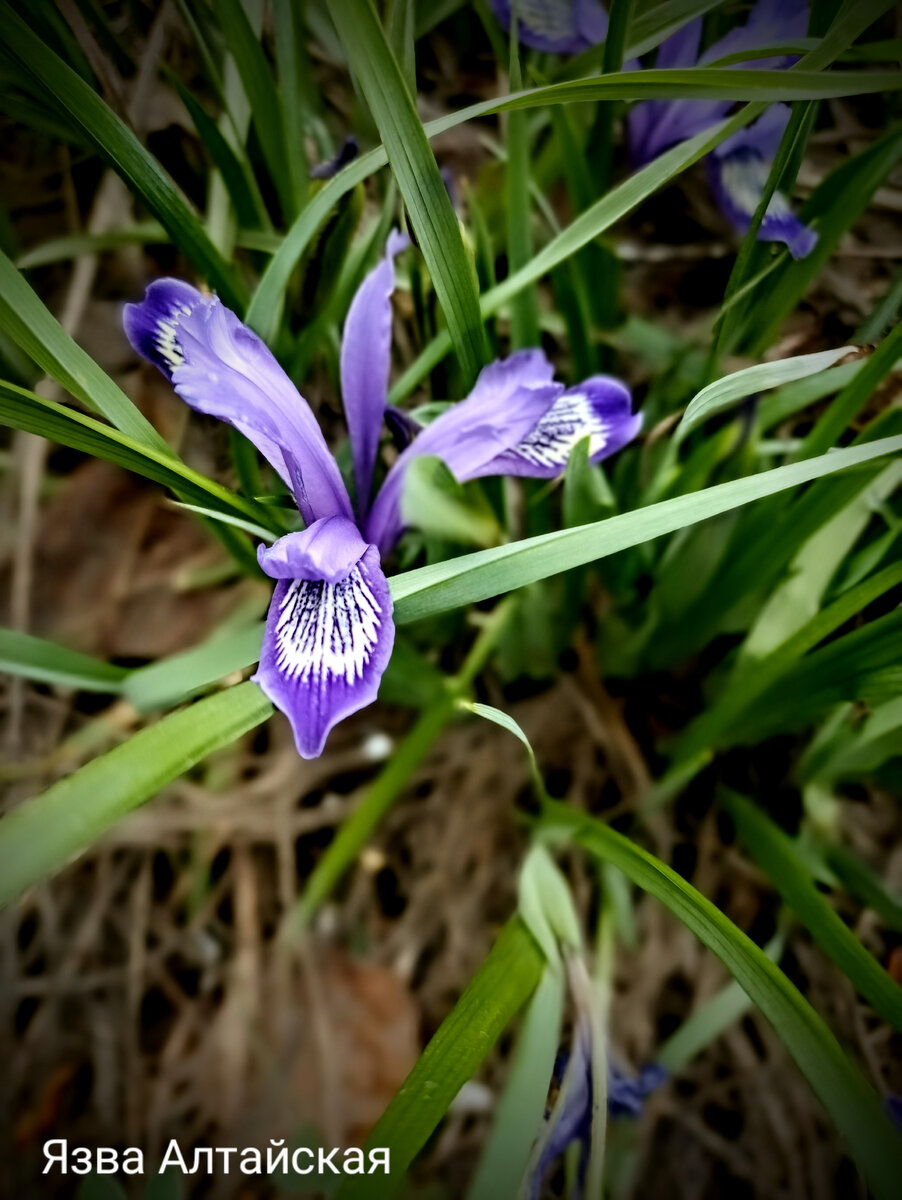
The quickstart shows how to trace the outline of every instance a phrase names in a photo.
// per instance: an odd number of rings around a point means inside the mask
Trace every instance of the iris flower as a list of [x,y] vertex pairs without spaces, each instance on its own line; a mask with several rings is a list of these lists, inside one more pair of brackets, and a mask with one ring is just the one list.
[[[761,198],[772,163],[789,118],[789,110],[785,104],[774,104],[754,123],[728,138],[706,159],[713,196],[729,222],[741,235],[747,231]],[[736,27],[700,54],[702,18],[692,20],[660,45],[656,63],[658,68],[681,68],[706,65],[736,53],[749,53],[775,43],[805,37],[808,24],[808,0],[757,0],[744,26]],[[603,41],[607,32],[607,15],[597,0],[517,0],[518,38],[522,43],[537,49],[568,55],[575,54]],[[669,148],[713,126],[730,111],[732,100],[647,100],[630,108],[628,123],[631,157],[637,166],[645,165]],[[807,256],[817,243],[817,234],[795,218],[787,198],[778,191],[771,199],[757,236],[758,240],[784,242],[795,259]],[[497,19],[509,30],[512,10],[511,0],[491,0]],[[760,59],[744,64],[769,69],[791,64],[793,57]],[[640,65],[632,59],[623,69],[637,69]]]
[[173,278],[152,282],[142,303],[126,305],[123,324],[132,346],[165,374],[180,397],[193,409],[218,418],[244,434],[277,471],[293,495],[305,527],[257,550],[261,569],[276,581],[255,681],[291,723],[300,755],[319,756],[329,731],[340,720],[374,701],[393,646],[392,599],[382,563],[405,530],[400,503],[406,471],[416,455],[438,455],[461,482],[489,475],[506,474],[552,478],[563,472],[574,446],[588,436],[591,461],[597,461],[619,449],[637,434],[642,417],[632,414],[629,390],[615,378],[597,376],[570,390],[553,381],[553,368],[540,350],[523,351],[485,367],[467,399],[450,407],[418,434],[396,460],[371,502],[381,429],[386,412],[391,349],[391,297],[394,287],[394,257],[409,243],[405,235],[391,233],[383,260],[364,280],[352,302],[345,323],[340,360],[341,385],[352,454],[356,506],[308,404],[297,391],[265,344],[217,299]]
[[[707,165],[713,193],[726,218],[739,233],[745,233],[760,201],[771,166],[790,115],[785,104],[774,104],[754,123],[729,137],[708,156]],[[749,53],[775,43],[805,36],[808,22],[808,0],[757,0],[745,25],[732,30],[700,55],[701,18],[690,22],[661,44],[656,65],[661,68],[681,68],[706,65],[735,53]],[[627,115],[631,155],[637,165],[645,165],[672,146],[706,130],[723,118],[733,105],[731,100],[648,100],[635,105]],[[757,236],[760,241],[783,241],[794,258],[806,257],[817,243],[817,234],[798,220],[784,194],[778,192],[771,198]],[[757,59],[751,65],[762,69],[789,65],[793,58]]]
[[538,1141],[528,1170],[525,1191],[526,1200],[538,1200],[548,1168],[574,1143],[579,1147],[575,1181],[569,1200],[579,1200],[585,1193],[594,1136],[598,1136],[596,1110],[601,1101],[593,1076],[602,1061],[606,1063],[606,1087],[607,1113],[611,1118],[628,1117],[635,1119],[641,1115],[645,1099],[666,1080],[666,1070],[657,1063],[646,1064],[636,1076],[621,1066],[606,1047],[599,1047],[598,1042],[604,1037],[591,1010],[599,1003],[596,991],[580,959],[571,959],[568,968],[576,1016],[569,1055],[561,1055],[555,1071],[561,1085],[556,1101]]
[[[518,40],[523,44],[541,51],[566,55],[577,54],[603,41],[607,32],[607,15],[599,0],[515,0],[518,25]],[[496,17],[506,30],[510,31],[513,5],[512,0],[491,0],[491,6]]]

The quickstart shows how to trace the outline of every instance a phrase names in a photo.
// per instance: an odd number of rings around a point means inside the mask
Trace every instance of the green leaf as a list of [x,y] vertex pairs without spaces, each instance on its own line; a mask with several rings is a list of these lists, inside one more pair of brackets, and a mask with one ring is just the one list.
[[[902,86],[898,73],[849,72],[743,71],[731,68],[693,68],[689,70],[626,72],[548,85],[497,99],[481,102],[427,123],[423,128],[430,139],[463,123],[507,110],[598,100],[654,98],[755,98],[761,102],[668,152],[612,191],[614,214],[607,220],[607,208],[594,207],[588,220],[602,221],[599,227],[570,248],[560,241],[558,263],[599,234],[647,196],[705,155],[726,137],[761,114],[764,102],[882,90]],[[273,337],[289,279],[317,231],[342,196],[389,161],[382,147],[361,156],[318,191],[298,216],[261,279],[247,312],[247,322],[265,339]],[[495,310],[520,289],[551,268],[546,261],[536,274],[516,273],[516,285],[499,295],[493,308],[487,309],[483,297],[483,315]],[[418,371],[417,383],[451,347],[445,335],[428,349],[429,362]]]
[[0,905],[5,905],[88,847],[125,815],[156,795],[161,789],[207,756],[261,723],[272,713],[272,706],[255,684],[245,683],[205,699],[164,718],[15,809],[0,822]]
[[[255,523],[266,518],[266,512],[180,462],[161,439],[152,444],[143,443],[125,433],[104,425],[95,419],[0,380],[0,424],[33,433],[123,467],[163,485],[185,500],[193,501],[205,511],[210,509],[234,517],[239,521]],[[162,443],[163,450],[157,448],[157,443]]]
[[256,663],[259,659],[264,627],[262,621],[235,632],[216,635],[198,646],[130,672],[122,687],[126,698],[141,711],[148,712],[176,704],[234,673]]
[[97,151],[125,181],[170,234],[172,240],[219,293],[225,303],[240,310],[244,307],[245,291],[232,266],[224,260],[208,237],[201,223],[183,198],[170,178],[127,126],[75,72],[34,34],[5,1],[0,6],[0,41],[34,78],[42,94],[51,96],[66,118],[74,122]]
[[[531,214],[530,195],[530,143],[526,112],[512,112],[508,114],[506,134],[507,159],[505,175],[508,274],[512,274],[528,263],[533,253],[530,223]],[[534,288],[524,288],[511,304],[511,349],[516,350],[540,345],[538,296]],[[509,74],[511,90],[518,91],[521,87],[521,72],[517,40],[514,36],[511,40]]]
[[504,927],[490,953],[424,1051],[402,1087],[367,1139],[367,1147],[389,1148],[392,1170],[389,1177],[347,1176],[337,1192],[338,1200],[377,1195],[387,1198],[400,1188],[406,1171],[459,1092],[495,1044],[500,1034],[538,986],[544,965],[543,956],[522,923],[515,919]]
[[188,87],[184,85],[176,73],[167,71],[167,76],[178,92],[212,161],[219,171],[234,208],[238,223],[243,226],[253,227],[269,225],[268,217],[253,176],[248,164],[240,159],[221,131],[218,124],[206,111]]
[[0,670],[35,680],[83,690],[114,694],[122,691],[128,673],[126,669],[67,648],[41,638],[11,630],[0,629]]
[[405,475],[401,503],[402,516],[406,524],[427,534],[464,545],[489,546],[497,544],[501,539],[501,531],[488,504],[484,501],[476,508],[480,496],[478,492],[469,497],[464,485],[459,483],[442,460],[434,456],[420,455],[411,462]]
[[732,791],[723,795],[723,805],[736,825],[739,836],[746,844],[755,860],[820,947],[878,1012],[898,1031],[902,1032],[902,989],[875,960],[826,901],[810,877],[801,858],[797,855],[791,840],[753,804]]
[[397,623],[405,623],[494,596],[601,558],[765,497],[845,468],[902,450],[902,435],[843,449],[809,460],[707,488],[701,492],[675,497],[633,512],[617,515],[595,524],[541,535],[414,570],[390,579]]
[[888,887],[880,877],[856,855],[842,845],[831,845],[824,848],[824,855],[828,865],[850,893],[875,912],[888,927],[898,933],[902,933],[902,895]]
[[[302,153],[289,144],[285,127],[283,110],[273,74],[258,38],[239,0],[214,0],[214,6],[227,48],[235,63],[249,104],[258,140],[271,178],[276,188],[284,216],[289,221],[296,213],[298,197],[294,196],[292,175],[288,168],[289,156],[294,153]],[[296,130],[296,137],[301,141],[302,131]]]
[[692,722],[680,737],[674,757],[677,763],[687,762],[703,751],[748,738],[749,732],[745,722],[746,715],[758,705],[768,706],[762,698],[769,694],[780,708],[784,681],[804,655],[885,593],[902,582],[902,564],[894,564],[848,590],[765,657],[750,664],[727,684],[724,693]]
[[412,98],[369,0],[331,0],[329,10],[384,144],[411,223],[432,278],[464,376],[465,388],[470,386],[486,358],[486,344],[480,313],[474,272],[465,250],[458,222]]
[[[671,1074],[679,1072],[698,1054],[710,1045],[745,1014],[752,1005],[752,1001],[736,981],[732,980],[726,987],[696,1008],[679,1028],[666,1041],[655,1056],[655,1060]],[[774,962],[779,962],[785,938],[779,933],[764,949],[764,953]]]
[[560,1038],[564,996],[564,979],[563,974],[547,966],[529,1003],[512,1057],[504,1089],[495,1111],[494,1120],[478,1167],[467,1195],[467,1200],[495,1200],[519,1195],[521,1183],[527,1168],[533,1143],[540,1129]]
[[541,823],[546,830],[562,834],[604,862],[612,863],[637,885],[661,902],[722,961],[729,971],[770,1022],[836,1126],[878,1200],[890,1200],[898,1194],[898,1181],[902,1163],[902,1145],[878,1098],[858,1069],[846,1056],[826,1024],[772,961],[707,898],[659,859],[600,822],[562,804],[549,805]]
[[103,414],[117,428],[134,439],[174,459],[174,455],[162,437],[144,417],[125,394],[66,332],[41,301],[9,259],[0,250],[0,318],[5,333],[45,372],[88,407]]
[[738,401],[756,393],[824,372],[856,348],[850,345],[837,349],[758,364],[732,373],[706,386],[690,402],[674,435],[676,442],[680,442],[693,430],[712,416],[731,407]]

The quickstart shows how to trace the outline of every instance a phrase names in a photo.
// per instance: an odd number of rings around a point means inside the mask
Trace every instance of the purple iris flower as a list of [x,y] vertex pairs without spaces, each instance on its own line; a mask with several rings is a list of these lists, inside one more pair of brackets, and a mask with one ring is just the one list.
[[[711,187],[722,211],[738,233],[746,232],[762,195],[769,171],[789,118],[789,109],[784,104],[774,104],[753,124],[737,132],[720,145],[707,159]],[[700,54],[701,18],[689,22],[660,46],[656,65],[662,69],[705,65],[735,53],[749,53],[775,43],[805,36],[808,23],[808,0],[757,0],[744,26],[738,27]],[[631,155],[636,165],[643,166],[674,145],[708,129],[726,116],[733,104],[730,100],[652,100],[639,103],[629,111],[628,124]],[[758,241],[784,241],[794,259],[807,256],[817,243],[817,234],[795,217],[785,196],[778,192],[772,197],[758,233]],[[774,69],[791,64],[792,57],[758,59],[740,65]]]
[[[575,1187],[570,1194],[570,1200],[580,1200],[583,1194],[591,1150],[593,1114],[595,1103],[592,1073],[592,1023],[583,1014],[578,1021],[573,1038],[572,1054],[566,1062],[558,1064],[558,1073],[563,1075],[561,1090],[555,1107],[548,1119],[549,1128],[540,1152],[531,1166],[527,1194],[530,1200],[538,1200],[546,1173],[553,1162],[561,1156],[572,1143],[578,1143],[580,1150]],[[667,1072],[658,1064],[646,1064],[635,1077],[609,1058],[607,1072],[607,1109],[612,1118],[624,1117],[639,1118],[645,1099],[666,1080]]]
[[607,14],[598,0],[504,0],[491,0],[491,6],[496,17],[506,30],[510,30],[514,2],[516,7],[518,41],[537,50],[566,55],[576,54],[604,41],[607,33]]
[[234,427],[253,443],[291,490],[306,528],[257,549],[261,568],[276,581],[255,682],[291,722],[298,751],[304,757],[318,756],[333,725],[374,700],[393,645],[392,599],[382,563],[405,529],[400,507],[406,470],[416,455],[438,455],[461,481],[502,473],[552,477],[564,470],[573,446],[587,436],[593,462],[614,452],[637,434],[642,418],[632,415],[629,391],[617,380],[597,376],[570,390],[552,380],[552,368],[540,350],[522,352],[484,368],[469,398],[447,409],[401,453],[372,501],[373,479],[387,401],[391,351],[391,298],[394,287],[394,257],[409,244],[405,235],[390,234],[384,259],[364,280],[352,302],[345,323],[340,360],[341,385],[352,453],[356,506],[352,502],[336,462],[311,411],[264,343],[217,299],[175,279],[160,279],[149,285],[143,302],[125,306],[124,327],[132,346],[164,373],[185,403]]

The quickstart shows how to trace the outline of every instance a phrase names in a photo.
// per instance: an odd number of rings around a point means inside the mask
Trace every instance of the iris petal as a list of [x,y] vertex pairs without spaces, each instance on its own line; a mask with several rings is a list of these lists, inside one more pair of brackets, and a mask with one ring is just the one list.
[[179,396],[195,410],[211,415],[238,429],[258,448],[291,488],[306,523],[332,515],[352,516],[350,500],[336,463],[309,406],[298,393],[266,345],[215,297],[207,297],[176,280],[162,280],[150,285],[143,303],[125,306],[125,329],[134,348],[166,372]]
[[641,415],[632,413],[630,390],[616,378],[605,376],[595,376],[564,392],[524,439],[512,448],[484,465],[479,475],[505,474],[554,479],[566,469],[572,451],[579,442],[589,437],[589,461],[595,463],[619,450],[638,434],[642,422]]
[[318,756],[333,725],[374,701],[394,642],[391,594],[375,547],[364,543],[352,522],[335,518],[316,523],[302,533],[290,535],[291,543],[260,554],[262,564],[279,578],[268,613],[260,663],[253,680],[290,720],[299,754],[306,758]]
[[351,303],[344,328],[340,362],[342,393],[353,458],[358,514],[362,520],[368,511],[378,444],[387,404],[391,351],[391,298],[395,284],[394,257],[410,243],[408,237],[394,230],[388,239],[385,258],[364,280]]

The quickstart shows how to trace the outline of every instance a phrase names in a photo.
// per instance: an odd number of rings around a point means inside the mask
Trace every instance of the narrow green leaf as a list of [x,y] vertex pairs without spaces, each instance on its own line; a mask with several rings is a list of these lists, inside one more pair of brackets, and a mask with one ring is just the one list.
[[738,834],[769,879],[824,952],[843,972],[855,987],[896,1030],[902,1032],[902,989],[875,960],[826,901],[810,877],[801,858],[797,855],[790,839],[752,803],[732,791],[723,795],[724,806],[736,825]]
[[513,1055],[505,1085],[479,1165],[467,1195],[467,1200],[498,1200],[519,1195],[521,1183],[527,1168],[533,1143],[540,1129],[560,1038],[564,996],[564,976],[547,966],[529,1003]]
[[161,789],[215,750],[223,747],[266,719],[273,708],[254,684],[245,683],[205,699],[164,718],[15,809],[0,822],[0,905],[5,905],[92,844],[126,814],[156,795]]
[[[887,90],[902,87],[898,73],[850,72],[746,71],[730,68],[693,68],[689,70],[647,70],[574,80],[524,91],[516,95],[481,102],[427,123],[423,128],[429,139],[471,120],[509,110],[597,100],[663,98],[710,98],[749,99],[764,102]],[[247,321],[264,339],[273,336],[289,278],[318,230],[342,196],[389,161],[382,147],[361,156],[322,188],[298,216],[264,274],[247,312]],[[641,180],[627,190],[633,201],[600,227],[606,228],[654,190],[697,161],[738,128],[759,116],[763,108],[755,105],[710,131],[676,147],[626,181]],[[518,272],[518,286],[524,286],[551,268],[544,264],[540,272],[529,278]],[[451,346],[448,342],[435,361],[439,361]],[[567,252],[580,248],[584,240]]]
[[156,444],[143,443],[123,432],[104,425],[95,419],[9,383],[0,380],[0,424],[35,434],[125,468],[163,485],[185,500],[194,501],[202,510],[211,509],[234,517],[241,521],[255,523],[266,519],[266,512],[177,460],[163,441],[161,451]]
[[[531,215],[530,194],[530,151],[527,112],[521,111],[508,114],[506,136],[507,149],[506,178],[507,199],[506,210],[508,274],[512,274],[530,262],[533,252],[530,224]],[[524,288],[511,303],[511,348],[515,350],[540,345],[538,296],[534,288]],[[517,40],[514,35],[511,39],[509,73],[511,90],[518,91],[521,87],[521,70]]]
[[[740,1019],[752,1006],[752,1002],[744,990],[734,979],[720,991],[695,1009],[681,1026],[666,1041],[655,1056],[655,1060],[672,1075],[684,1069],[695,1056],[700,1053]],[[778,962],[784,945],[784,936],[780,933],[764,948],[764,952],[773,962]]]
[[738,401],[756,393],[824,372],[857,347],[845,346],[837,349],[758,364],[732,373],[706,386],[690,402],[674,435],[677,442],[682,441],[690,432],[715,414],[725,411]]
[[144,417],[125,394],[78,344],[69,336],[8,258],[0,250],[0,318],[5,333],[44,371],[86,406],[103,414],[117,428],[137,441],[173,458],[172,452],[162,437]]
[[231,265],[224,260],[208,237],[203,227],[170,178],[127,126],[75,72],[34,34],[7,2],[0,4],[0,39],[5,47],[32,75],[42,93],[51,96],[68,119],[74,121],[98,152],[135,192],[168,231],[173,241],[219,293],[226,303],[241,310],[245,302],[245,290]]
[[[214,6],[226,44],[238,71],[250,108],[258,140],[271,177],[278,193],[283,213],[288,221],[292,219],[297,209],[298,197],[294,196],[292,176],[288,168],[289,155],[297,152],[288,143],[282,107],[272,70],[266,58],[261,44],[239,0],[214,0]],[[296,131],[297,139],[301,141],[301,131]]]
[[612,863],[637,885],[660,901],[694,934],[717,955],[774,1028],[836,1126],[878,1200],[890,1200],[897,1195],[902,1159],[902,1144],[872,1088],[845,1054],[826,1024],[764,952],[739,930],[716,906],[667,865],[614,830],[563,804],[549,805],[542,823],[549,831],[559,831],[603,861]]
[[372,1176],[346,1176],[337,1193],[338,1200],[372,1196],[389,1197],[400,1188],[408,1167],[441,1120],[457,1094],[489,1052],[500,1035],[539,984],[544,964],[543,956],[522,923],[517,918],[504,927],[491,952],[429,1044],[367,1140],[367,1147],[389,1148],[392,1174],[381,1178],[374,1189]]
[[478,302],[475,276],[464,247],[458,222],[413,100],[387,42],[370,0],[330,0],[329,9],[381,136],[413,228],[430,273],[468,388],[486,359],[486,344]]
[[264,623],[259,622],[237,632],[215,636],[195,647],[130,672],[122,687],[126,698],[141,711],[148,712],[182,702],[197,692],[259,661]]
[[120,692],[127,676],[127,669],[103,661],[35,636],[11,630],[0,629],[0,670],[35,680],[90,691],[113,694]]
[[727,684],[724,694],[703,711],[680,736],[674,756],[675,761],[680,764],[690,761],[703,751],[722,747],[747,736],[743,718],[765,693],[781,691],[783,680],[802,656],[848,622],[876,599],[902,582],[902,563],[897,563],[870,577],[844,593],[765,657],[749,665]]
[[633,512],[618,515],[592,525],[541,535],[394,576],[390,581],[395,604],[395,619],[401,624],[506,592],[652,539],[764,497],[902,449],[902,435],[834,451],[820,457],[707,488],[700,492],[676,497]]
[[856,855],[842,845],[829,845],[824,851],[826,861],[837,877],[850,893],[875,912],[888,927],[898,933],[902,933],[902,895],[890,889],[878,875]]

